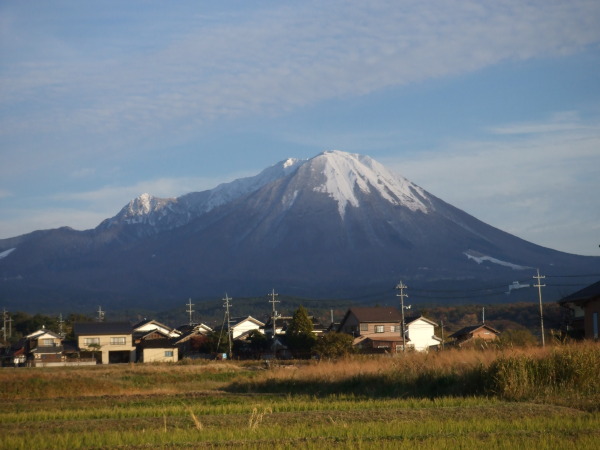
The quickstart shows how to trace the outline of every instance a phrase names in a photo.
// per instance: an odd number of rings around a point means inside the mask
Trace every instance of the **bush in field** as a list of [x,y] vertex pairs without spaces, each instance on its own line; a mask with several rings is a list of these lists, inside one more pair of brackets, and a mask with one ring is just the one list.
[[319,337],[314,347],[314,351],[322,358],[338,358],[346,356],[354,352],[352,344],[353,340],[353,336],[345,333],[330,332],[320,337]]
[[552,350],[550,354],[538,358],[525,354],[498,358],[487,368],[487,375],[488,389],[493,393],[509,399],[522,399],[531,398],[542,395],[552,395],[569,393],[600,394],[600,378],[598,374],[600,370],[600,347],[592,344],[558,347]]
[[510,329],[502,332],[499,339],[499,345],[504,348],[514,346],[520,347],[533,346],[538,344],[538,340],[529,330],[525,329]]

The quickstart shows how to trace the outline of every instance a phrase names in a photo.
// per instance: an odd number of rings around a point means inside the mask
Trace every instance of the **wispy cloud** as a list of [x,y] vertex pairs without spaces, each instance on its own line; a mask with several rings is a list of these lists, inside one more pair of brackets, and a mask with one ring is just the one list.
[[[213,120],[255,114],[277,114],[327,99],[366,94],[382,88],[472,71],[504,61],[564,54],[600,40],[600,4],[584,0],[566,3],[557,1],[529,2],[510,0],[485,4],[474,1],[457,2],[441,0],[432,2],[403,1],[349,2],[309,2],[244,11],[225,24],[193,15],[182,18],[178,30],[175,22],[162,41],[152,41],[147,48],[136,46],[108,56],[86,39],[57,36],[49,26],[28,35],[15,29],[27,25],[22,16],[2,23],[5,36],[14,31],[29,41],[25,45],[47,51],[55,57],[30,60],[24,57],[3,70],[0,81],[11,88],[0,91],[0,104],[7,107],[28,105],[26,116],[13,112],[0,115],[0,133],[62,133],[86,131],[86,136],[111,136],[105,146],[136,136],[149,137],[172,129],[172,134],[193,133],[200,126]],[[97,11],[88,6],[75,7],[65,16],[57,11],[51,20],[67,22],[88,21]],[[85,58],[85,51],[92,51],[96,58]]]
[[[584,122],[577,119],[577,115],[570,114],[570,126],[556,127],[555,116],[544,122],[536,122],[532,127],[537,131],[508,139],[492,135],[487,140],[454,142],[434,152],[423,153],[408,159],[385,160],[395,170],[444,200],[466,211],[485,222],[533,242],[553,248],[566,249],[566,244],[561,243],[561,237],[569,236],[572,244],[583,254],[592,254],[597,251],[600,210],[595,193],[600,192],[600,181],[596,174],[600,163],[600,122]],[[533,124],[510,124],[511,129],[529,129]]]

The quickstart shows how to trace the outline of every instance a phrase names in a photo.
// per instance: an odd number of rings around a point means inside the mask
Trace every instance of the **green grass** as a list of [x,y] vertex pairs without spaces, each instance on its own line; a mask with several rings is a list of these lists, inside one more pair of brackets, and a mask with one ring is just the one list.
[[479,448],[482,444],[494,448],[595,449],[600,436],[599,346],[570,346],[539,351],[505,353],[460,352],[426,355],[413,354],[398,358],[356,358],[335,362],[304,362],[265,369],[260,363],[234,364],[230,362],[193,364],[135,365],[71,368],[1,370],[0,448],[15,449],[48,448],[196,448],[200,447],[285,448]]

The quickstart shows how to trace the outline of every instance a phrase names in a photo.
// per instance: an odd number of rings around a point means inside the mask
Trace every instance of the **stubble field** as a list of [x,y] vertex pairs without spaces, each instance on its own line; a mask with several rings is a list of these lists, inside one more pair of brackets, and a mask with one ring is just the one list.
[[450,351],[428,354],[410,354],[391,357],[355,357],[338,361],[265,363],[261,362],[208,362],[150,365],[126,365],[60,368],[1,369],[0,444],[2,448],[200,448],[204,447],[279,448],[473,448],[486,445],[492,448],[596,448],[600,438],[600,346],[589,344],[525,350]]

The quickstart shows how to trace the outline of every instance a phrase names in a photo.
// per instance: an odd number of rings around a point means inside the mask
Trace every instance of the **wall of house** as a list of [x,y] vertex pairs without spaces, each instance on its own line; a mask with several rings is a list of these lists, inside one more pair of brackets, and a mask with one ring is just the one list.
[[[88,351],[93,351],[97,350],[101,352],[102,356],[102,364],[108,364],[109,362],[110,352],[129,352],[129,362],[135,362],[135,348],[132,344],[132,335],[128,335],[82,335],[78,336],[78,347],[83,350]],[[86,339],[92,339],[94,338],[98,339],[100,348],[96,349],[93,347],[89,347],[86,343]],[[111,343],[111,339],[120,339],[124,338],[124,344]]]
[[259,330],[259,329],[261,325],[256,323],[249,320],[247,320],[240,323],[233,327],[233,338],[235,339],[244,333],[249,331],[252,330]]
[[483,328],[481,329],[475,330],[473,333],[473,339],[491,341],[497,339],[497,334],[487,329]]
[[418,351],[427,351],[432,346],[439,345],[439,341],[433,338],[434,332],[434,326],[422,320],[416,320],[407,325],[408,331],[407,337],[411,341],[406,345],[412,347]]
[[600,298],[587,302],[584,309],[585,311],[584,325],[585,333],[585,339],[591,339],[598,340],[600,337]]
[[[149,362],[178,362],[178,352],[177,348],[165,349],[167,348],[145,348],[143,350],[142,361],[146,363]],[[165,356],[166,351],[172,352],[172,356]]]

